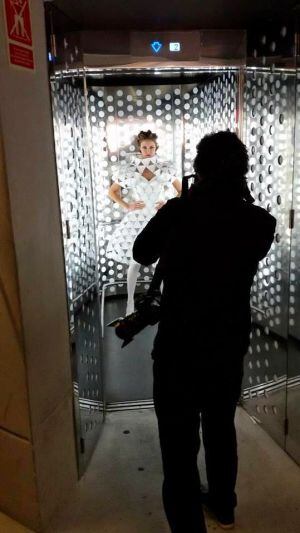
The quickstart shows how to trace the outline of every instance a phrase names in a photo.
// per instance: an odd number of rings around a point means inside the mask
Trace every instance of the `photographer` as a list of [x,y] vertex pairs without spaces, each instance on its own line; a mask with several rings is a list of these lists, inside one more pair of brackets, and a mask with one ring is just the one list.
[[[205,136],[199,144],[194,164],[196,178],[186,197],[173,199],[160,209],[136,239],[133,250],[134,260],[144,265],[152,264],[159,259],[163,275],[163,287],[160,322],[152,353],[154,361],[154,402],[158,422],[164,474],[163,501],[172,533],[202,533],[206,531],[201,502],[205,503],[224,529],[234,528],[234,509],[236,505],[237,448],[234,421],[236,405],[240,395],[243,372],[243,358],[247,351],[251,326],[250,305],[250,290],[259,262],[267,253],[272,243],[276,224],[275,219],[263,209],[254,205],[245,178],[248,168],[247,149],[234,133],[227,131]],[[199,430],[201,418],[209,493],[201,494],[197,459],[200,443]]]

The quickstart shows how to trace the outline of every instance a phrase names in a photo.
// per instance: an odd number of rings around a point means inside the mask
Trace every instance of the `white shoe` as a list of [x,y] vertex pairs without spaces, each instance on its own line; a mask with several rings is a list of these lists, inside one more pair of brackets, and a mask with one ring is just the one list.
[[126,316],[130,315],[130,314],[134,313],[135,309],[134,308],[134,301],[130,302],[127,302],[126,312]]

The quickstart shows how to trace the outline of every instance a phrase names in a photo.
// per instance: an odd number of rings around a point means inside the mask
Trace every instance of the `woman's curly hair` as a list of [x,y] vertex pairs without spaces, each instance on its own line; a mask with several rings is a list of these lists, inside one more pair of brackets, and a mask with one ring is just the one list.
[[136,137],[136,141],[139,148],[141,143],[141,142],[145,140],[150,140],[155,142],[156,146],[157,147],[158,147],[157,140],[157,134],[151,131],[152,130],[149,130],[145,131],[140,131],[138,135]]

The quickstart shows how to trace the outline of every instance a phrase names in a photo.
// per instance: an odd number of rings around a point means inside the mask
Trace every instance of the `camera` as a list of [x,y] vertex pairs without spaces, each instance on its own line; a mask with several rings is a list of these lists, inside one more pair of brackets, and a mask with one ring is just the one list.
[[155,289],[156,290],[149,291],[144,295],[137,298],[135,302],[136,311],[133,313],[123,318],[119,318],[107,325],[115,327],[115,332],[118,337],[123,340],[122,348],[129,344],[137,334],[149,325],[154,325],[160,320],[160,305],[161,295],[160,291]]

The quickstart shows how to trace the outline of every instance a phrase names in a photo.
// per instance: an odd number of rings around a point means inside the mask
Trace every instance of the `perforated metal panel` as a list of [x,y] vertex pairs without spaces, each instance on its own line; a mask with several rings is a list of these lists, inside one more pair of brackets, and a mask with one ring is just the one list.
[[[173,120],[175,119],[174,100],[180,92],[180,88],[167,86],[154,87],[148,86],[141,87],[90,87],[89,92],[89,107],[91,127],[93,175],[96,193],[97,219],[98,224],[99,272],[101,283],[113,282],[126,279],[128,265],[114,262],[106,257],[107,242],[115,228],[124,215],[124,210],[108,198],[108,190],[112,180],[112,174],[118,170],[120,163],[137,150],[133,140],[140,130],[151,129],[157,133],[159,145],[159,154],[163,160],[174,161],[179,178],[182,173],[181,148],[182,138],[182,123],[178,119],[173,129]],[[150,279],[152,268],[144,267],[141,271],[141,278],[146,281]],[[169,198],[177,193],[174,188],[170,187],[168,193]],[[109,292],[115,292],[117,287],[111,286]],[[128,191],[124,190],[123,195],[125,199]]]
[[[253,179],[254,190],[261,194],[259,201],[268,205],[269,201],[266,191],[272,201],[270,207],[279,221],[275,242],[268,259],[262,267],[254,292],[254,305],[266,307],[267,315],[254,310],[253,317],[255,321],[251,349],[247,359],[245,389],[246,407],[300,464],[300,311],[299,269],[300,201],[300,162],[298,149],[300,138],[300,95],[299,62],[299,39],[295,38],[295,21],[290,16],[288,21],[268,26],[264,31],[251,32],[248,36],[248,65],[253,65],[258,77],[256,87],[249,70],[247,87],[245,92],[246,106],[246,134],[254,151],[260,144],[272,150],[268,153],[260,153],[266,172],[261,176],[261,167],[254,162],[259,178],[255,185],[255,167]],[[269,131],[250,132],[252,127],[266,126],[266,118],[269,123]],[[250,114],[256,114],[258,110],[262,124],[253,115],[254,125]],[[265,380],[261,381],[268,368]],[[259,139],[263,132],[262,144]],[[274,377],[267,382],[268,376]],[[253,135],[257,137],[255,144]],[[274,144],[270,142],[272,136]]]
[[298,69],[296,79],[296,106],[295,129],[295,142],[294,165],[293,201],[293,214],[294,228],[292,234],[292,244],[290,270],[290,296],[289,319],[289,327],[290,335],[300,341],[300,281],[299,276],[300,254],[300,152],[298,148],[300,145],[300,73]]
[[[196,145],[205,134],[227,128],[236,131],[237,101],[237,73],[233,70],[228,72],[217,73],[205,84],[198,84],[107,87],[98,87],[91,83],[88,94],[92,150],[92,164],[97,216],[98,267],[101,284],[112,283],[126,279],[127,265],[117,263],[106,256],[107,242],[115,228],[124,215],[124,210],[110,200],[107,195],[113,173],[117,171],[121,162],[137,150],[133,140],[140,130],[150,129],[158,134],[159,154],[162,160],[171,161],[174,166],[179,179],[186,173],[192,172],[192,163],[196,153]],[[153,268],[146,267],[141,269],[139,280],[148,281],[151,277]],[[111,293],[121,290],[123,286],[112,285],[107,291]],[[177,193],[171,185],[165,197],[172,197]]]
[[57,78],[52,84],[54,127],[56,147],[58,175],[62,217],[68,293],[71,302],[83,293],[89,286],[95,282],[95,245],[93,229],[93,208],[92,204],[88,153],[85,118],[85,104],[83,92],[83,80],[79,78],[67,79],[66,80]]
[[70,324],[70,338],[72,345],[72,364],[75,400],[79,403],[74,407],[79,416],[77,421],[79,461],[81,472],[89,458],[98,436],[103,410],[103,398],[101,382],[101,361],[98,290],[97,278],[94,216],[86,122],[86,111],[84,93],[83,77],[79,74],[75,77],[54,76],[51,83],[56,154],[64,249]]
[[287,357],[290,247],[289,210],[291,203],[293,167],[294,89],[294,76],[284,71],[278,72],[261,71],[254,69],[246,72],[245,103],[246,127],[245,138],[250,154],[250,162],[249,183],[258,204],[265,208],[276,217],[277,223],[275,239],[268,256],[262,261],[254,283],[251,296],[253,325],[251,345],[246,360],[247,371],[244,396],[247,400],[248,409],[264,424],[281,445],[284,445],[284,425],[286,402]]
[[102,376],[101,353],[99,342],[100,334],[100,325],[98,293],[96,284],[83,294],[75,304],[75,340],[76,358],[81,426],[81,438],[84,439],[84,449],[87,456],[85,462],[89,456],[97,439],[102,420],[103,406]]
[[300,464],[300,279],[299,275],[300,255],[300,154],[298,149],[300,141],[300,75],[299,64],[297,68],[296,87],[296,106],[295,139],[294,174],[293,199],[294,219],[294,228],[292,232],[290,274],[289,338],[288,363],[287,402],[287,418],[288,422],[287,431],[286,448],[290,455]]
[[181,116],[184,122],[184,141],[185,145],[184,160],[184,172],[189,173],[193,171],[192,164],[196,154],[196,146],[204,135],[222,130],[237,131],[238,126],[237,121],[237,102],[238,80],[237,72],[233,70],[216,76],[215,79],[201,86],[195,86],[188,91],[184,91],[182,95],[182,101],[177,102],[180,107],[177,115]]

